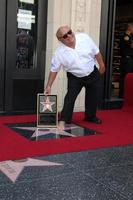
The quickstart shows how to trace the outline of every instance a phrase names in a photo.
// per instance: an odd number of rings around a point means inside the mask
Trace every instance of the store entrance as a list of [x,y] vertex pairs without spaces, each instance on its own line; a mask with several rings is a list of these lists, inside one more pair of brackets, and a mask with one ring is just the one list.
[[0,2],[0,33],[1,37],[0,44],[0,113],[8,113],[32,112],[36,111],[37,94],[42,92],[44,87],[45,67],[46,38],[47,16],[47,1],[41,0],[2,0]]
[[[121,42],[120,42],[124,37],[124,33],[126,29],[128,23],[133,23],[133,0],[117,0],[116,3],[115,21],[114,28],[114,38],[113,47],[112,54],[113,52],[112,65],[112,79],[111,94],[111,98],[117,98],[115,99],[122,98],[123,98],[123,82],[121,79],[122,68],[122,64],[121,60],[122,56],[121,51],[122,51]],[[133,49],[132,50],[133,52]]]
[[126,25],[130,22],[132,22],[133,24],[133,0],[111,0],[113,1],[102,0],[101,19],[101,24],[100,45],[100,49],[103,55],[105,61],[106,67],[106,72],[104,76],[103,83],[104,87],[103,92],[103,100],[102,104],[103,108],[107,109],[118,108],[122,107],[123,103],[123,97],[120,97],[120,79],[121,61],[121,57],[120,40],[125,30]]

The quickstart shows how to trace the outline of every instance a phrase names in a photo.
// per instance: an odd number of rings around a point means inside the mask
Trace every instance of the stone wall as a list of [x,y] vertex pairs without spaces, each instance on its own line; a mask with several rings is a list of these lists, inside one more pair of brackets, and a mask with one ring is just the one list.
[[[103,0],[48,0],[48,10],[47,31],[47,39],[46,60],[46,65],[45,84],[44,82],[45,86],[47,81],[50,69],[51,59],[54,52],[58,44],[58,41],[55,36],[57,28],[63,25],[67,25],[71,26],[72,30],[76,32],[78,32],[82,31],[88,33],[99,47],[100,22],[101,8],[101,1]],[[58,105],[59,111],[62,109],[64,97],[66,93],[67,87],[67,81],[65,72],[62,69],[58,74],[56,79],[52,87],[52,93],[50,94],[57,94],[58,96]],[[76,101],[75,106],[75,111],[84,111],[84,88],[79,95]]]

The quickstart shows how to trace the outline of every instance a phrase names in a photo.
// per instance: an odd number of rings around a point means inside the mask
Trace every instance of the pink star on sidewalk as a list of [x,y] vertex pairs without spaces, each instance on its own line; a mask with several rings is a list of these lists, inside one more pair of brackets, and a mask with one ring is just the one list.
[[23,161],[19,160],[21,161],[18,160],[14,161],[8,160],[10,161],[4,161],[0,162],[0,169],[14,184],[20,174],[24,168],[24,167],[33,166],[60,166],[63,164],[53,162],[45,161],[37,159],[28,158]]

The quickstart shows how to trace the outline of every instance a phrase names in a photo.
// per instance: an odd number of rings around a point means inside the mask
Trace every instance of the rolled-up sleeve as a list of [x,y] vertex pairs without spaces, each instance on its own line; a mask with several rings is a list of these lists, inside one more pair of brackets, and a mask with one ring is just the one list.
[[99,53],[99,49],[93,40],[90,38],[90,42],[93,54],[96,55]]
[[88,45],[91,50],[92,54],[95,55],[99,53],[99,49],[91,37],[86,34],[84,34],[86,38],[86,45]]

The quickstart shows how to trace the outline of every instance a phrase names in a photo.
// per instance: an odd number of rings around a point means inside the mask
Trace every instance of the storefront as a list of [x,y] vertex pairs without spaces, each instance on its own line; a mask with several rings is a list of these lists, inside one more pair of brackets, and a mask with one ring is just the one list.
[[[55,36],[55,32],[60,25],[68,24],[72,27],[73,31],[82,31],[89,34],[99,46],[104,58],[106,66],[106,72],[102,79],[103,84],[102,97],[100,108],[117,108],[122,105],[123,99],[119,97],[120,54],[119,43],[120,35],[123,33],[125,25],[129,22],[133,22],[133,0],[71,0],[67,1],[63,0],[13,0],[0,0],[0,33],[1,37],[0,44],[0,113],[21,112],[28,112],[36,110],[36,99],[37,93],[43,92],[44,85],[48,77],[51,58],[58,41]],[[58,76],[53,88],[53,94],[58,94],[59,110],[62,108],[64,95],[65,95],[67,86],[67,79],[62,71]],[[79,96],[75,106],[75,111],[83,111],[84,107],[83,91]]]
[[0,113],[5,113],[27,111],[35,110],[37,98],[37,93],[43,91],[44,85],[45,62],[46,40],[47,6],[47,1],[41,0],[5,0],[0,0],[0,33],[1,37],[0,44]]
[[101,48],[102,49],[105,59],[107,68],[104,83],[105,87],[104,88],[103,100],[105,108],[114,108],[121,107],[123,100],[120,96],[119,94],[120,90],[120,75],[121,65],[120,60],[121,62],[120,45],[120,39],[122,36],[125,30],[127,23],[132,22],[133,22],[133,0],[115,0],[109,1],[103,0],[102,3],[102,7],[101,28],[101,42],[100,40]]

